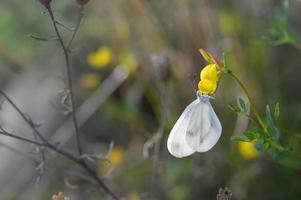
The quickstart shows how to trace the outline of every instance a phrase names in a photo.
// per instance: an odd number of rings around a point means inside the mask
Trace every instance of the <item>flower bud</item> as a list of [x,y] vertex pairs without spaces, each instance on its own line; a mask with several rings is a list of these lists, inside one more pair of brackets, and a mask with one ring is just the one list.
[[224,67],[224,63],[217,59],[205,50],[201,48],[200,47],[199,51],[202,56],[207,62],[216,64],[217,67],[222,68]]

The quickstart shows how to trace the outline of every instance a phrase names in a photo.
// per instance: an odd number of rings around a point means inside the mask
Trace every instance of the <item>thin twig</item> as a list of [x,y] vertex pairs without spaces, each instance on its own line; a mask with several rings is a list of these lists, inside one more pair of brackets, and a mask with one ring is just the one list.
[[77,33],[79,29],[81,23],[84,16],[83,8],[85,7],[81,6],[79,8],[79,16],[74,30],[70,40],[66,48],[70,51],[70,48],[73,41],[74,40]]
[[[57,35],[59,39],[59,42],[63,50],[65,59],[66,69],[67,81],[67,85],[70,91],[71,109],[71,113],[76,135],[77,144],[77,148],[80,156],[82,155],[82,151],[79,134],[79,128],[76,116],[73,90],[72,79],[71,69],[69,57],[69,49],[68,49],[71,45],[79,28],[82,17],[82,9],[81,11],[79,19],[71,39],[67,46],[65,45],[60,33],[58,29],[56,21],[50,4],[46,6],[46,8],[50,16],[54,28]],[[101,179],[99,179],[95,172],[86,164],[84,160],[80,159],[79,158],[78,163],[79,164],[80,164],[82,168],[86,170],[96,181],[108,194],[112,196],[113,199],[118,200],[118,197],[103,183]]]
[[159,88],[160,89],[161,87],[160,96],[160,101],[162,109],[162,116],[160,124],[159,129],[156,135],[157,139],[155,142],[154,148],[153,161],[153,165],[152,184],[152,192],[155,196],[156,195],[157,187],[157,180],[159,176],[158,168],[160,164],[160,153],[161,141],[163,136],[164,130],[165,125],[167,116],[167,91],[166,84],[164,83],[160,83]]
[[0,129],[1,129],[0,134],[11,137],[12,138],[13,138],[23,141],[33,144],[40,146],[46,146],[46,144],[44,143],[39,142],[25,138],[14,134],[8,132],[1,128]]
[[110,195],[111,195],[114,200],[118,200],[118,197],[103,183],[101,179],[99,179],[95,172],[85,163],[83,159],[74,157],[74,156],[58,148],[49,142],[47,140],[42,134],[42,133],[38,131],[32,121],[27,118],[26,116],[16,104],[10,99],[6,93],[1,90],[0,89],[0,94],[8,101],[19,114],[23,119],[30,127],[39,137],[43,142],[44,143],[35,141],[12,134],[7,132],[3,129],[2,128],[0,134],[6,135],[7,136],[39,146],[43,146],[47,148],[52,150],[57,153],[72,161],[83,168],[98,184],[99,185]]
[[[57,36],[59,40],[59,42],[63,50],[65,59],[66,69],[67,83],[66,85],[68,86],[70,93],[71,113],[76,135],[77,147],[79,155],[82,155],[82,150],[80,141],[79,130],[78,124],[75,112],[75,107],[72,81],[71,74],[71,69],[69,57],[69,52],[68,47],[66,47],[63,40],[61,35],[58,29],[56,21],[50,4],[46,6],[46,8],[49,14],[51,19]],[[79,24],[78,23],[77,27],[74,32],[73,37],[74,38],[79,26]],[[72,38],[72,41],[69,42],[69,46],[73,40]]]
[[34,133],[35,134],[45,143],[47,143],[47,139],[37,130],[35,126],[32,122],[33,121],[29,120],[25,113],[22,112],[18,107],[8,96],[4,91],[0,90],[0,93],[9,103],[19,114],[23,119],[24,121],[28,123],[31,128],[33,129]]

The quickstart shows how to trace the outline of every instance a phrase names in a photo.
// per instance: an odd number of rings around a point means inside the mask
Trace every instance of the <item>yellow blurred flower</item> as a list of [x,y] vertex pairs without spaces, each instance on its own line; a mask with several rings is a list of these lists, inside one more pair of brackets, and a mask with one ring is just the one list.
[[107,176],[111,173],[113,169],[111,163],[107,160],[100,160],[97,168],[97,173],[98,177],[102,177]]
[[125,151],[123,147],[114,147],[110,153],[107,159],[108,160],[101,160],[99,163],[97,171],[98,176],[101,177],[105,176],[110,174],[114,168],[115,167],[117,167],[123,164],[124,161]]
[[96,87],[100,84],[100,80],[101,80],[99,76],[97,74],[91,73],[87,73],[89,74],[84,74],[82,77],[81,82],[84,87],[88,89],[92,89]]
[[217,64],[210,64],[203,68],[200,74],[200,81],[198,84],[198,88],[201,93],[206,94],[213,94],[216,90],[218,82],[220,76],[219,75],[218,69],[216,65]]
[[238,149],[241,155],[246,159],[252,159],[258,156],[259,155],[259,151],[255,148],[254,143],[250,142],[239,142],[238,145]]
[[113,53],[111,48],[107,46],[102,46],[95,52],[91,52],[87,57],[87,63],[92,67],[90,68],[99,69],[105,68],[108,64],[112,63],[111,62],[113,57]]
[[126,69],[130,72],[135,72],[138,66],[138,63],[135,57],[132,53],[128,53],[121,55],[120,61],[121,63],[124,67]]
[[123,147],[114,147],[111,152],[109,156],[108,157],[108,158],[113,166],[119,166],[123,164],[124,160],[124,158],[125,152]]
[[137,192],[131,192],[128,196],[128,200],[140,200],[140,198]]

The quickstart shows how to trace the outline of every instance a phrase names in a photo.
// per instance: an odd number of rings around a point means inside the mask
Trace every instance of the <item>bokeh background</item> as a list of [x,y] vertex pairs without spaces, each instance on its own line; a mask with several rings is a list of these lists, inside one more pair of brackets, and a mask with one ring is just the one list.
[[[289,199],[296,200],[301,198],[301,173],[300,152],[301,104],[300,69],[301,41],[301,2],[297,0],[230,0],[224,1],[210,0],[173,0],[157,1],[135,0],[91,0],[84,8],[85,17],[72,47],[72,65],[76,104],[82,110],[81,139],[86,153],[97,155],[102,158],[89,163],[121,199],[135,200],[146,199],[192,200],[207,199],[216,199],[219,188],[227,186],[233,193],[233,200]],[[31,118],[48,138],[69,152],[76,153],[74,136],[68,124],[68,110],[64,97],[64,63],[62,51],[55,37],[51,22],[42,5],[33,0],[23,1],[0,1],[0,86]],[[208,152],[181,159],[174,158],[167,152],[166,141],[169,133],[176,120],[187,105],[196,98],[192,84],[194,75],[199,73],[206,64],[197,49],[201,47],[206,49],[212,54],[221,58],[224,52],[230,67],[245,83],[260,112],[264,113],[266,103],[273,107],[278,101],[281,106],[280,127],[282,131],[282,143],[289,142],[294,146],[295,155],[276,161],[270,152],[260,153],[250,144],[233,142],[229,137],[241,134],[248,126],[248,119],[229,110],[228,103],[236,104],[238,97],[244,98],[240,89],[229,77],[223,77],[212,104],[223,126],[222,136],[216,146]],[[47,160],[41,168],[40,162],[41,158],[34,147],[1,135],[0,140],[0,200],[51,199],[52,195],[62,191],[73,200],[82,199],[110,199],[87,179],[86,175],[72,163],[47,151]],[[59,22],[65,25],[60,27],[66,41],[69,37],[79,15],[76,2],[72,0],[53,0],[53,10]],[[23,136],[31,137],[30,129],[5,101],[1,100],[0,122],[2,126]]]

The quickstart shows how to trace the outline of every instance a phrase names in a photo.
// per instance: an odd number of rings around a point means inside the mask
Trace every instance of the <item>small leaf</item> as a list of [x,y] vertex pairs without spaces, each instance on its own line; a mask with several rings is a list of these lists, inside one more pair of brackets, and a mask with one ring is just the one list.
[[266,107],[266,122],[268,127],[266,128],[268,128],[268,132],[272,135],[273,135],[274,127],[274,123],[272,118],[270,108],[268,104]]
[[231,136],[231,140],[234,141],[249,142],[253,141],[243,136]]
[[277,141],[280,139],[281,135],[281,134],[278,128],[275,124],[271,115],[271,113],[269,105],[267,105],[266,110],[266,115],[267,127],[269,135],[275,138],[276,142]]
[[274,118],[277,123],[279,121],[280,113],[280,107],[279,103],[276,103],[276,105],[274,111]]
[[237,113],[241,112],[240,108],[239,108],[236,106],[232,104],[228,104],[228,106],[232,111]]
[[229,68],[228,67],[228,63],[227,60],[226,55],[224,52],[222,55],[222,61],[224,64],[225,69]]
[[240,107],[241,107],[244,112],[247,112],[247,107],[245,101],[241,98],[239,97],[238,99]]
[[263,152],[264,151],[263,142],[258,142],[255,144],[255,148],[259,151]]
[[265,151],[269,149],[271,145],[270,142],[264,142],[263,144],[263,148]]
[[243,133],[244,135],[245,136],[252,141],[259,138],[260,136],[260,134],[255,132],[247,131],[246,131]]
[[251,131],[260,135],[259,136],[258,138],[265,139],[263,138],[270,137],[262,128],[258,126],[255,122],[251,121]]

